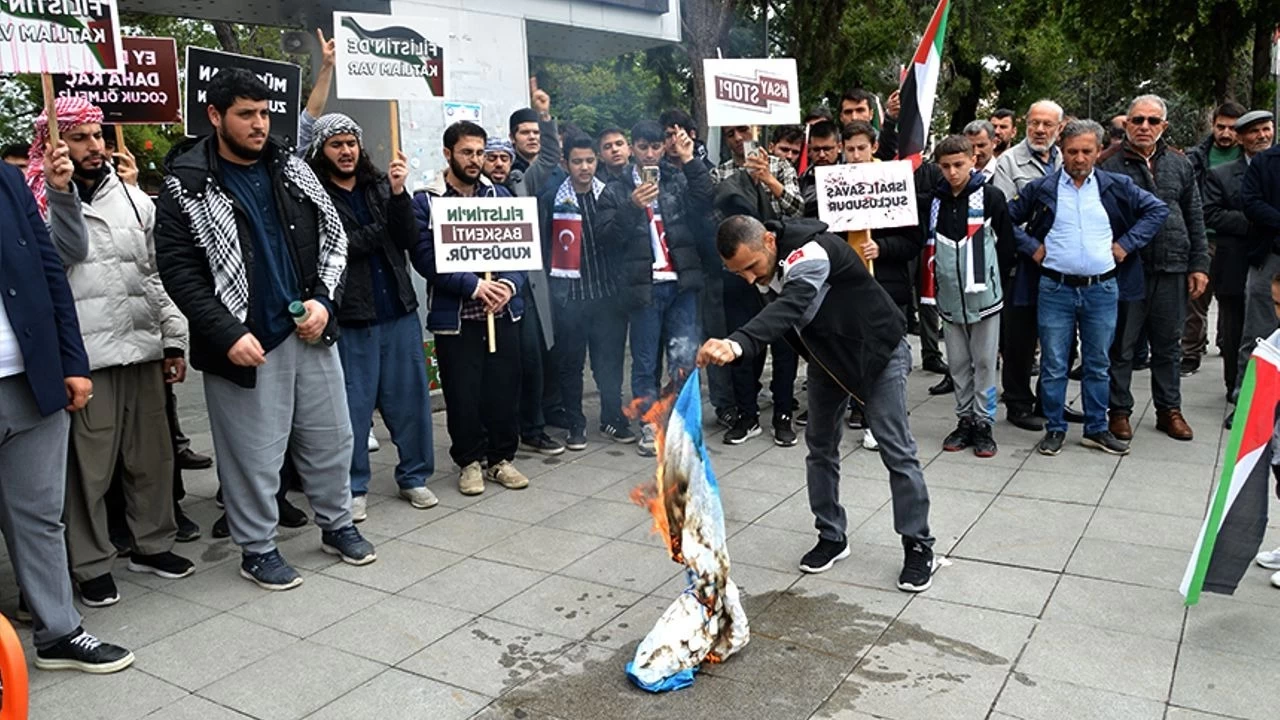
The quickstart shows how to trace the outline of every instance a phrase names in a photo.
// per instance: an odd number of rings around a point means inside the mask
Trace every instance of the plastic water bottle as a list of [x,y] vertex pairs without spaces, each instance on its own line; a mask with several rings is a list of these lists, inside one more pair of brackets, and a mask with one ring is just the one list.
[[[310,315],[309,309],[300,301],[295,300],[288,305],[288,310],[296,326],[302,326],[308,319]],[[307,341],[311,344],[317,343],[318,339]]]

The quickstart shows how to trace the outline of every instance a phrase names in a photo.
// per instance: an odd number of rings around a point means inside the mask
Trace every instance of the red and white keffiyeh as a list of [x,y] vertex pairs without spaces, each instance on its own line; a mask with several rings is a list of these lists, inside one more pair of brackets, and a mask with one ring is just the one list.
[[[43,218],[47,218],[48,210],[44,171],[44,159],[46,148],[50,138],[48,127],[47,111],[42,111],[35,121],[35,135],[31,145],[26,173],[26,181],[36,200]],[[56,98],[54,105],[60,135],[68,132],[80,125],[91,123],[103,123],[103,114],[102,109],[81,97],[69,97],[65,96]]]

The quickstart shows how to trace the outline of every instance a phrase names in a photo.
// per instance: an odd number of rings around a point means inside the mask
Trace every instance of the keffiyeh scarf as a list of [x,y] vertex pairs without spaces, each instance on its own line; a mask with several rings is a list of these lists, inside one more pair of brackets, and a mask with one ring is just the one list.
[[[581,279],[581,259],[583,235],[583,222],[582,209],[577,202],[577,195],[571,178],[566,178],[557,191],[553,204],[551,277]],[[605,186],[601,180],[593,177],[591,191],[594,198],[598,199]]]
[[[29,153],[29,161],[25,176],[27,184],[35,197],[42,217],[48,218],[48,204],[46,184],[44,173],[44,157],[50,138],[47,111],[42,111],[35,121],[35,134]],[[55,101],[54,108],[60,134],[68,132],[80,125],[91,123],[100,123],[104,120],[102,110],[81,97],[58,97]]]

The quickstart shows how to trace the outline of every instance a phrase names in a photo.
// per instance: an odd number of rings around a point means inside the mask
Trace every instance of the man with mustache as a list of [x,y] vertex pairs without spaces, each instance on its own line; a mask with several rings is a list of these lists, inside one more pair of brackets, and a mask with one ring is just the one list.
[[[408,272],[407,254],[417,242],[417,229],[410,196],[405,187],[409,167],[403,153],[397,152],[385,174],[375,168],[362,144],[363,130],[348,116],[336,112],[318,118],[308,153],[310,165],[322,182],[343,221],[348,239],[348,263],[343,295],[336,312],[341,334],[337,345],[342,362],[353,436],[358,438],[369,425],[374,408],[380,410],[399,453],[395,476],[399,496],[420,510],[435,506],[439,500],[425,484],[434,470],[430,399],[417,299]],[[367,518],[367,494],[371,474],[367,444],[354,442],[351,460],[352,516],[357,523]]]
[[289,590],[304,581],[277,550],[279,472],[286,452],[290,452],[321,530],[321,550],[356,566],[376,561],[375,549],[353,526],[349,477],[353,438],[338,350],[334,346],[338,330],[335,314],[347,262],[348,242],[341,218],[313,171],[283,145],[270,139],[269,88],[248,69],[222,69],[209,85],[207,113],[216,133],[176,146],[167,160],[168,173],[158,204],[157,253],[164,286],[191,324],[193,366],[204,371],[204,387],[230,534],[242,550],[241,575],[267,590]]
[[[133,546],[128,570],[173,579],[193,574],[193,562],[171,552],[177,534],[173,479],[174,456],[165,411],[165,384],[184,381],[187,323],[166,295],[156,272],[154,248],[155,208],[147,194],[120,179],[110,165],[103,141],[101,109],[80,98],[59,98],[54,110],[70,163],[46,162],[44,154],[35,154],[27,172],[28,183],[51,224],[53,242],[63,261],[75,300],[96,394],[85,410],[72,416],[65,513],[69,562],[84,603],[92,607],[111,605],[120,599],[111,571],[118,551],[110,539],[105,498],[118,461],[123,468],[123,489]],[[47,115],[37,118],[35,148],[45,148],[50,138]]]
[[[487,134],[478,124],[461,120],[447,127],[443,137],[443,153],[449,167],[412,199],[420,236],[412,253],[413,266],[428,280],[427,329],[434,335],[448,413],[447,426],[451,441],[450,455],[460,469],[459,491],[466,496],[484,493],[486,478],[509,489],[524,489],[530,482],[512,463],[521,438],[518,405],[521,387],[521,320],[525,306],[519,293],[526,279],[523,272],[496,272],[491,281],[474,272],[441,273],[436,269],[432,201],[440,197],[511,197],[506,187],[496,185],[483,175]],[[488,353],[487,316],[494,313],[495,353]]]

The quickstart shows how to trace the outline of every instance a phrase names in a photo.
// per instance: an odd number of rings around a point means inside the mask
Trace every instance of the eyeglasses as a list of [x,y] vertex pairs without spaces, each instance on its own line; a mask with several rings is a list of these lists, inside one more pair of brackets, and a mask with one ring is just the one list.
[[1165,122],[1164,118],[1156,116],[1131,116],[1126,119],[1134,125],[1140,126],[1145,123],[1152,126],[1159,126]]
[[821,146],[811,145],[808,150],[814,154],[830,154],[838,152],[840,148],[836,146]]

